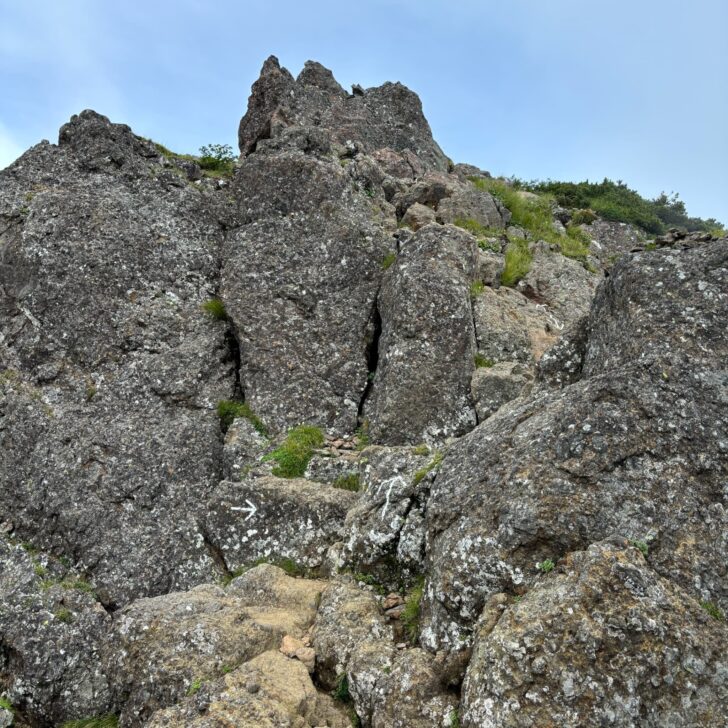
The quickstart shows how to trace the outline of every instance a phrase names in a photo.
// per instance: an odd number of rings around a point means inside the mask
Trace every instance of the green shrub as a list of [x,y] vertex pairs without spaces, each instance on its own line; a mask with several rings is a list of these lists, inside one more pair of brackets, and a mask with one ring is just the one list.
[[408,639],[412,645],[416,644],[419,635],[420,621],[420,610],[424,587],[424,578],[421,577],[406,599],[404,609],[401,616],[401,620]]
[[334,483],[332,487],[354,492],[359,492],[361,486],[359,474],[348,474],[340,476]]
[[579,227],[571,224],[567,228],[567,236],[561,236],[559,244],[562,254],[568,257],[580,259],[584,259],[589,253],[591,242],[590,236],[583,230]]
[[545,559],[537,565],[540,570],[544,573],[549,573],[554,569],[555,565],[554,561],[550,559]]
[[527,274],[530,269],[533,256],[526,241],[516,241],[512,240],[506,248],[504,269],[501,275],[501,283],[505,286],[513,286]]
[[597,218],[596,214],[591,209],[580,209],[573,212],[571,219],[571,225],[592,224]]
[[231,174],[233,170],[235,157],[231,146],[226,144],[212,144],[200,147],[200,157],[198,161],[201,168],[208,171],[226,175]]
[[701,601],[700,604],[701,606],[710,616],[719,621],[725,621],[725,616],[722,611],[714,602],[710,601]]
[[0,708],[1,708],[14,714],[14,709],[12,705],[8,699],[4,697],[0,697]]
[[214,318],[218,320],[226,321],[228,318],[227,312],[224,304],[222,300],[216,297],[204,302],[201,307]]
[[479,353],[475,353],[474,360],[475,368],[492,368],[495,364],[494,360],[484,356]]
[[325,441],[324,435],[318,427],[306,425],[300,425],[290,431],[282,444],[272,452],[265,456],[264,460],[273,460],[278,464],[272,469],[272,474],[278,477],[289,478],[302,477],[315,449],[321,447]]
[[643,541],[639,540],[634,540],[630,539],[629,542],[632,546],[636,548],[642,553],[645,558],[647,558],[649,549],[647,544]]
[[223,431],[227,431],[237,417],[243,417],[248,419],[256,430],[261,434],[267,438],[268,432],[264,424],[247,403],[227,400],[220,400],[217,406],[217,412],[220,419]]
[[112,714],[108,714],[100,716],[68,721],[62,724],[62,728],[118,728],[118,717]]

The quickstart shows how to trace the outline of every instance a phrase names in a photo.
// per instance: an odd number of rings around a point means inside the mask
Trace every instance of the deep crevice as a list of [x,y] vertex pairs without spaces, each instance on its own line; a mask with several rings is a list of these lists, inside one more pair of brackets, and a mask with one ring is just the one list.
[[372,330],[371,337],[366,343],[365,354],[368,374],[367,378],[367,382],[359,401],[358,410],[358,419],[361,421],[365,404],[370,394],[376,376],[379,359],[379,344],[382,332],[382,322],[378,304],[379,291],[378,290],[373,307],[371,317]]
[[202,524],[198,523],[197,525],[205,546],[210,556],[215,564],[221,571],[224,577],[232,577],[232,573],[227,564],[222,551],[211,539]]

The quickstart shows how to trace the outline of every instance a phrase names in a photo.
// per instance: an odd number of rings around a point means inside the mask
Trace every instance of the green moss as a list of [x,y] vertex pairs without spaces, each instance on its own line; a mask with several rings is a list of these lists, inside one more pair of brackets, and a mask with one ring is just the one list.
[[495,361],[478,353],[476,353],[474,357],[474,363],[476,368],[490,368],[495,365]]
[[118,717],[112,714],[98,716],[75,720],[68,721],[62,724],[61,728],[118,728]]
[[360,477],[358,474],[347,474],[341,476],[334,482],[333,487],[336,488],[354,492],[358,492],[361,488]]
[[220,400],[217,406],[217,412],[220,419],[223,431],[227,431],[236,418],[242,417],[248,419],[256,430],[258,432],[267,438],[268,431],[261,419],[255,414],[247,403],[228,400]]
[[69,608],[61,607],[55,610],[54,615],[58,620],[65,623],[69,623],[73,621],[73,614]]
[[401,620],[406,634],[411,644],[415,645],[419,636],[421,602],[424,590],[424,577],[421,577],[418,582],[408,595],[406,599],[404,609],[401,616]]
[[526,241],[520,240],[511,240],[506,249],[504,269],[501,275],[501,283],[505,286],[513,286],[525,276],[530,269],[533,257]]
[[214,297],[204,302],[200,307],[215,319],[225,321],[229,318],[224,304],[222,300],[216,297]]
[[719,621],[725,621],[725,616],[722,611],[714,602],[710,601],[701,601],[700,604],[701,606],[710,616]]
[[381,266],[382,269],[385,270],[389,269],[392,266],[396,259],[396,253],[391,252],[386,254],[382,261]]
[[443,457],[442,453],[436,452],[428,465],[416,471],[413,477],[413,485],[419,484],[429,472],[436,468],[441,464]]
[[263,458],[267,461],[273,461],[277,463],[271,473],[277,477],[288,478],[302,477],[315,449],[321,447],[325,441],[324,435],[318,427],[307,425],[300,425],[290,431],[281,445]]

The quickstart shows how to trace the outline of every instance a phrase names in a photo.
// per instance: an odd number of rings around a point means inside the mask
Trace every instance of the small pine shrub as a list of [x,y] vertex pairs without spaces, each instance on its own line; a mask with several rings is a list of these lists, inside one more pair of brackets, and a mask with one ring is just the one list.
[[215,319],[223,321],[228,320],[228,315],[224,304],[222,300],[216,297],[203,302],[201,308]]
[[323,433],[318,427],[306,425],[300,425],[290,431],[282,444],[272,452],[265,456],[264,460],[277,462],[271,473],[277,477],[288,478],[302,477],[315,449],[321,447],[325,441]]
[[530,269],[533,256],[527,245],[526,241],[520,241],[511,240],[506,249],[504,270],[501,275],[501,283],[505,286],[513,286],[525,276]]
[[360,478],[359,474],[348,474],[340,476],[334,483],[332,487],[339,489],[355,492],[359,491],[361,487]]

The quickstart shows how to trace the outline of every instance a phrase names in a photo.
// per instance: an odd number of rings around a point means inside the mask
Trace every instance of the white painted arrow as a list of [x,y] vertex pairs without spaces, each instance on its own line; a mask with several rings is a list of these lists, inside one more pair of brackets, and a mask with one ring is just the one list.
[[235,511],[239,511],[248,513],[247,518],[246,516],[245,521],[249,520],[257,511],[257,508],[250,500],[246,499],[247,507],[231,507],[230,510]]

